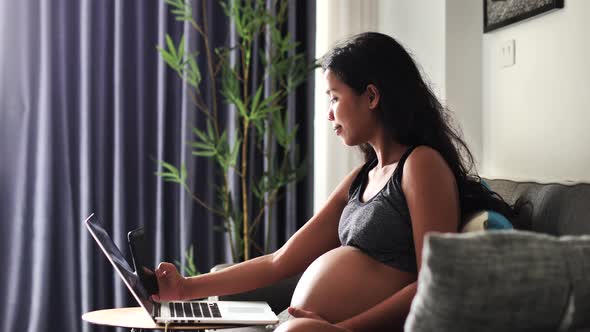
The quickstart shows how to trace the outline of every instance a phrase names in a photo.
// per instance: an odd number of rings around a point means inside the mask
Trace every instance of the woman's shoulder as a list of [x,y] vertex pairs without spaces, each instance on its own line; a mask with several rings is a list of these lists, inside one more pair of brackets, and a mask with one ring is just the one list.
[[407,156],[407,158],[404,167],[411,166],[409,167],[426,166],[435,164],[443,165],[447,165],[445,160],[441,153],[437,150],[429,146],[425,145],[419,145],[411,148],[411,152]]
[[414,182],[410,180],[433,176],[435,177],[440,176],[448,176],[453,174],[450,167],[440,152],[432,147],[424,145],[420,145],[413,148],[413,149],[409,154],[403,166],[404,182]]

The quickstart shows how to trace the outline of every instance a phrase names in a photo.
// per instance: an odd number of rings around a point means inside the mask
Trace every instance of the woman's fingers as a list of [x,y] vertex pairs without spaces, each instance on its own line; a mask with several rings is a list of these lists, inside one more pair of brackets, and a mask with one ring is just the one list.
[[176,268],[173,264],[166,262],[161,262],[158,266],[155,272],[159,276],[163,276],[167,274],[172,271],[176,270]]
[[157,294],[152,298],[156,301],[164,300],[164,301],[180,299],[179,298],[181,295],[179,286],[182,278],[173,264],[165,262],[161,262],[158,266],[155,271],[154,271],[158,282],[159,294]]
[[293,307],[289,307],[288,310],[289,314],[290,314],[296,318],[307,318],[319,320],[323,321],[327,321],[326,320],[317,314],[313,312]]

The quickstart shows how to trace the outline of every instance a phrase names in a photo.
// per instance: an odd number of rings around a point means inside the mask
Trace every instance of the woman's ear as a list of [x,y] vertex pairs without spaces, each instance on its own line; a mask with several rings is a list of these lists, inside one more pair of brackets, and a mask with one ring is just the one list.
[[379,90],[377,88],[374,84],[369,84],[367,87],[366,92],[368,97],[369,107],[370,110],[376,109],[379,104],[380,96]]

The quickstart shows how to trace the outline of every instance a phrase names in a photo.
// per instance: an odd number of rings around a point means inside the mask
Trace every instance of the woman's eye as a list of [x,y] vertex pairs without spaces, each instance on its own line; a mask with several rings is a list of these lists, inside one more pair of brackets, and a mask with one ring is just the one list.
[[332,97],[329,101],[331,105],[332,104],[337,101],[337,98],[335,97],[333,99]]

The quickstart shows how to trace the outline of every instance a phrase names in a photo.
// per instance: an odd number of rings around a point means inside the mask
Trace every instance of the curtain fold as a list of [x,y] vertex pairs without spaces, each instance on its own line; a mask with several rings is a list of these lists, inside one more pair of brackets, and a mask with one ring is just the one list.
[[[190,126],[204,124],[204,120],[191,104],[186,89],[176,75],[168,69],[158,55],[155,46],[163,45],[167,33],[177,40],[182,32],[189,32],[188,46],[197,49],[201,47],[187,25],[176,21],[163,1],[149,0],[66,0],[9,2],[0,0],[0,165],[0,265],[5,270],[0,275],[0,297],[7,302],[0,309],[0,327],[6,331],[105,331],[110,329],[81,322],[80,316],[85,312],[101,309],[137,305],[84,227],[83,220],[93,211],[128,258],[127,232],[141,225],[145,226],[152,246],[151,257],[153,262],[182,260],[188,245],[194,244],[197,267],[202,271],[230,259],[225,236],[213,229],[220,221],[191,200],[180,186],[164,182],[155,175],[158,159],[178,165],[184,161],[191,175],[191,188],[211,203],[216,195],[209,182],[214,176],[214,166],[205,159],[192,157],[186,145],[191,136]],[[273,234],[277,247],[310,217],[312,209],[312,173],[308,178],[288,189],[299,200],[282,203],[295,211],[275,215]],[[288,109],[299,124],[303,153],[311,149],[313,124],[310,105],[314,85],[312,81],[298,90],[296,108]],[[206,0],[211,41],[216,46],[229,44],[232,33],[230,24],[216,1]],[[315,22],[313,1],[301,1],[307,12],[295,15],[297,34],[306,34]],[[308,35],[302,48],[313,58],[313,42]],[[224,108],[226,126],[232,126],[232,109]],[[196,17],[202,13],[198,0],[194,6]]]

